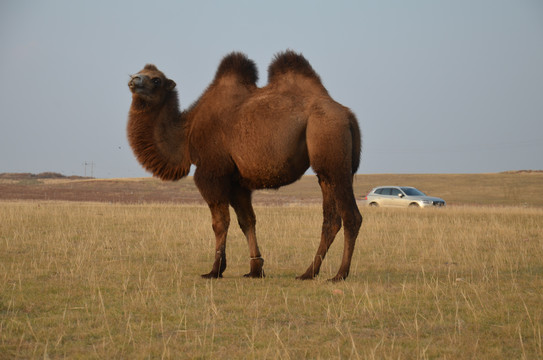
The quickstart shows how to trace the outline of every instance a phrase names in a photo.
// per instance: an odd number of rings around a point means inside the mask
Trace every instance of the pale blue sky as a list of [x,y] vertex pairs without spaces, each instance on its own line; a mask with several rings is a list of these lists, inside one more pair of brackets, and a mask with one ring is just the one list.
[[188,107],[210,83],[221,57],[234,50],[244,52],[258,64],[261,86],[265,85],[267,67],[275,53],[289,48],[303,53],[319,74],[332,97],[355,111],[363,133],[363,156],[359,173],[471,173],[526,169],[543,169],[543,0],[313,1],[78,1],[2,0],[0,6],[0,172],[60,172],[67,175],[84,175],[84,161],[93,161],[95,177],[129,177],[148,176],[137,163],[127,143],[125,131],[126,118],[131,98],[126,84],[129,74],[139,71],[146,63],[154,63],[178,84],[182,107]]

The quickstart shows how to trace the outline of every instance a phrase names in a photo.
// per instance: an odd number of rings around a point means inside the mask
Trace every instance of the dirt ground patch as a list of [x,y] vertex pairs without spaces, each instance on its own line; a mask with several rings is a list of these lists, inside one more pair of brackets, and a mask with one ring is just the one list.
[[[156,202],[194,204],[205,204],[194,183],[192,176],[177,182],[165,182],[152,178],[114,179],[38,179],[34,178],[16,179],[0,179],[0,200],[32,200],[55,201],[79,201],[129,203],[141,203]],[[254,194],[254,204],[273,204],[277,205],[301,202],[320,202],[320,192],[315,180],[315,191],[310,195],[303,191],[280,193],[274,190],[259,191]]]
[[[0,174],[0,200],[86,201],[124,203],[141,203],[156,202],[190,204],[205,204],[191,176],[176,182],[166,182],[153,178],[95,179],[76,177],[67,177],[53,173],[36,174]],[[374,186],[387,185],[413,186],[427,194],[445,199],[448,205],[467,205],[539,207],[543,206],[543,171],[520,171],[499,173],[479,174],[356,174],[353,184],[356,199],[361,200]],[[276,190],[260,190],[253,193],[253,201],[254,205],[292,205],[321,203],[322,198],[316,175],[305,175],[297,182]]]

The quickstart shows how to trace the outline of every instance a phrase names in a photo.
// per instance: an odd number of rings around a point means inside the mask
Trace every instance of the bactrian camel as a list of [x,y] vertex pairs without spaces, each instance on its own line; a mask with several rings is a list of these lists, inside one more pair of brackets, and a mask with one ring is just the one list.
[[195,165],[194,180],[212,215],[212,226],[216,239],[213,268],[202,277],[220,278],[226,268],[226,238],[230,222],[229,205],[235,210],[239,224],[248,242],[250,258],[250,272],[244,276],[260,278],[264,276],[262,256],[257,241],[255,228],[256,220],[251,200],[254,189],[275,189],[298,180],[310,166],[317,175],[323,198],[323,222],[320,244],[312,263],[298,279],[313,279],[319,272],[323,259],[343,223],[344,230],[344,249],[341,264],[334,281],[345,279],[349,273],[355,243],[362,221],[353,192],[353,176],[360,164],[361,136],[356,118],[350,110],[332,99],[308,61],[301,55],[289,50],[276,55],[268,69],[268,85],[259,88],[256,84],[258,79],[255,63],[240,52],[234,52],[223,58],[210,85],[196,102],[186,110],[180,112],[176,84],[150,63],[130,78],[128,85],[132,93],[127,129],[129,142],[139,162],[155,176],[165,180],[179,180],[189,173],[191,165]]

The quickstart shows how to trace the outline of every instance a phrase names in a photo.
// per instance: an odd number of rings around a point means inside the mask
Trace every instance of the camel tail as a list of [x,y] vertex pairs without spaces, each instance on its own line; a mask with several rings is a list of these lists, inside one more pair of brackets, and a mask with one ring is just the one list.
[[361,134],[358,122],[354,114],[351,112],[349,116],[350,129],[352,138],[352,175],[354,175],[358,169],[360,164],[361,153],[362,143]]
[[219,66],[215,75],[215,81],[225,75],[233,74],[237,76],[241,82],[247,85],[255,85],[258,80],[258,71],[255,63],[244,54],[240,52],[232,52],[224,57],[219,65]]

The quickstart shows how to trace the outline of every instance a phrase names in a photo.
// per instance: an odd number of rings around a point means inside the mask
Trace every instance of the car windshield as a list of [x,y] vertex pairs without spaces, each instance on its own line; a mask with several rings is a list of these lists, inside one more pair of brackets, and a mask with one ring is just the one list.
[[401,187],[402,191],[408,196],[427,196],[416,188],[406,187]]

